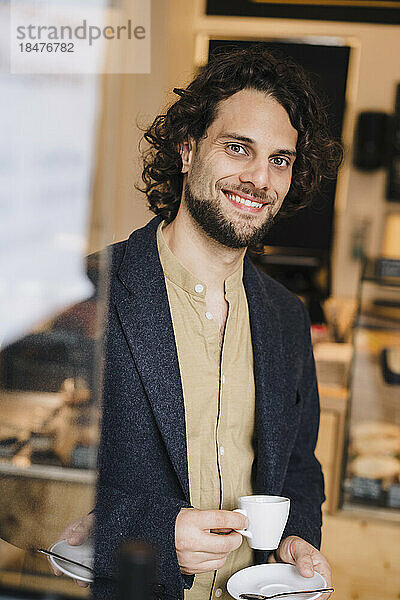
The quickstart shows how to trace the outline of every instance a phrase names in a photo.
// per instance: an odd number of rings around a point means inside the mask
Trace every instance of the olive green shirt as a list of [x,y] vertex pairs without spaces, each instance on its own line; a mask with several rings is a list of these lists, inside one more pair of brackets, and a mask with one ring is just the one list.
[[[206,306],[206,285],[184,268],[167,246],[163,236],[161,223],[157,232],[158,249],[165,278],[177,349],[184,396],[190,496],[192,506],[199,509],[219,509],[232,510],[238,506],[237,497],[252,494],[251,473],[254,459],[253,438],[254,429],[255,397],[251,336],[247,301],[242,279],[243,263],[225,282],[225,297],[229,306],[223,341],[221,346],[219,326]],[[185,591],[185,600],[207,600],[214,597],[226,600],[231,598],[226,590],[226,582],[233,573],[252,564],[252,552],[244,538],[240,548],[229,555],[223,568],[217,571],[196,575],[192,589]]]

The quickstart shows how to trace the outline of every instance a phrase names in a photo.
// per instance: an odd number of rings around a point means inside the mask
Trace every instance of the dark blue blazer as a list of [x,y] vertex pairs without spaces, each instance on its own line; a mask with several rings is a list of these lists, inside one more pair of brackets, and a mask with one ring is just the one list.
[[[104,400],[99,460],[95,565],[96,579],[93,590],[98,598],[110,598],[114,594],[109,579],[116,574],[116,549],[122,540],[131,538],[149,541],[159,550],[158,581],[163,598],[183,599],[183,589],[191,585],[193,577],[181,576],[175,550],[174,537],[175,519],[181,508],[190,506],[184,404],[176,346],[164,278],[157,250],[156,229],[161,219],[155,218],[145,227],[132,233],[129,239],[110,247],[110,290],[105,355]],[[291,500],[291,510],[284,536],[296,534],[319,548],[321,520],[320,506],[324,499],[322,472],[314,454],[319,422],[319,403],[307,313],[301,301],[272,279],[258,271],[246,256],[244,263],[244,284],[248,302],[253,349],[256,401],[254,493],[288,496]],[[260,553],[256,561],[266,561],[267,553]]]

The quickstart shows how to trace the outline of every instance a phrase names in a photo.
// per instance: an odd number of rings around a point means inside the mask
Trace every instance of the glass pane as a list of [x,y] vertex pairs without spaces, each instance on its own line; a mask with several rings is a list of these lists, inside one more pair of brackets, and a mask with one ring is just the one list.
[[[94,197],[93,189],[104,88],[101,74],[11,74],[8,58],[10,12],[8,3],[0,3],[0,57],[0,93],[2,100],[0,155],[0,243],[3,260],[0,271],[0,554],[0,585],[82,596],[88,594],[87,589],[77,587],[70,578],[53,576],[45,555],[37,553],[38,548],[47,548],[56,541],[66,525],[88,513],[94,506],[101,384],[101,350],[104,308],[106,303],[106,255],[89,253],[106,245],[109,205]],[[88,9],[108,3],[90,0]]]

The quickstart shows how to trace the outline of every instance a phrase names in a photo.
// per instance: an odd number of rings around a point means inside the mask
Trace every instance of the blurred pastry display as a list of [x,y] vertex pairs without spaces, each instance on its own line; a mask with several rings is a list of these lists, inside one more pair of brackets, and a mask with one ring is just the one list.
[[[360,273],[356,315],[354,320],[352,338],[354,349],[350,370],[349,383],[350,399],[348,415],[342,501],[342,508],[355,508],[360,505],[379,508],[377,518],[397,519],[399,515],[391,509],[400,509],[400,386],[400,278],[395,276],[396,266],[400,258],[399,214],[396,218],[392,216],[387,220],[382,251],[379,256],[365,256]],[[331,319],[336,322],[333,303]]]
[[386,483],[392,483],[399,474],[400,470],[400,460],[394,457],[388,456],[359,456],[350,463],[350,469],[355,476],[369,479],[380,480]]
[[32,465],[85,469],[92,469],[96,467],[97,454],[99,411],[91,402],[91,394],[86,380],[81,377],[66,379],[58,393],[14,391],[2,391],[0,397],[2,408],[2,423],[0,423],[0,460],[5,470],[9,464],[19,468],[28,468]]
[[374,437],[370,438],[361,438],[353,441],[352,448],[356,454],[364,456],[395,456],[400,453],[400,439],[393,437]]
[[350,488],[353,499],[363,502],[400,507],[400,496],[396,491],[399,486],[400,466],[400,427],[393,423],[374,421],[370,420],[355,424],[352,429],[349,449],[351,457],[348,466],[348,473],[350,477]]
[[364,421],[354,425],[352,432],[353,437],[377,437],[381,436],[388,437],[400,437],[400,426],[392,423],[377,421]]
[[353,426],[351,437],[351,449],[354,454],[369,455],[391,455],[395,456],[400,453],[400,426],[391,423],[372,421],[364,421]]

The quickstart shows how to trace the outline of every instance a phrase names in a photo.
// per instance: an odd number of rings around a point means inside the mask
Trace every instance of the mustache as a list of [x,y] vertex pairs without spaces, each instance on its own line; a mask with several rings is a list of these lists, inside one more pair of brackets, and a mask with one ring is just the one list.
[[218,190],[228,189],[233,192],[237,192],[252,196],[257,202],[257,200],[263,203],[270,202],[275,202],[277,199],[277,195],[273,192],[267,192],[246,186],[230,185],[228,186],[220,184],[222,185],[218,185]]

